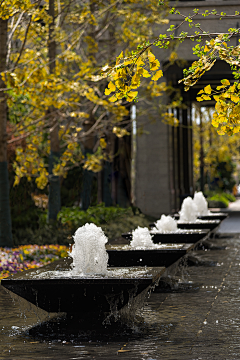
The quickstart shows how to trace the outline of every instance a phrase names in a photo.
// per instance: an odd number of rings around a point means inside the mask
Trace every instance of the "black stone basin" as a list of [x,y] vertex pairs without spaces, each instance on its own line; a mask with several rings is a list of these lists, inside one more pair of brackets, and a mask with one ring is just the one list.
[[109,266],[120,267],[141,266],[145,266],[156,267],[163,266],[167,267],[171,265],[177,261],[191,250],[194,248],[194,244],[169,244],[159,245],[159,248],[149,249],[132,249],[127,245],[118,245],[106,246],[109,257],[108,262]]
[[[228,216],[228,214],[227,213],[223,213],[211,212],[210,214],[206,215],[204,215],[198,216],[198,219],[205,220],[219,220],[221,221],[227,218]],[[172,215],[175,220],[179,220],[180,217],[179,214],[176,214]]]
[[207,228],[211,230],[211,231],[213,230],[220,225],[221,221],[219,220],[198,220],[195,222],[178,222],[177,224],[178,228],[183,229],[205,229]]
[[198,217],[199,219],[204,220],[218,220],[222,221],[228,217],[228,214],[226,213],[212,213],[208,215],[202,215]]
[[[193,230],[183,229],[182,231],[178,233],[179,232],[173,233],[175,232],[165,233],[154,233],[150,231],[154,243],[172,244],[185,243],[194,243],[194,244],[208,235],[210,230],[206,229],[202,230],[198,229]],[[122,234],[122,237],[128,240],[132,240],[132,233],[124,233],[126,234]]]
[[146,291],[157,282],[165,271],[165,267],[143,268],[145,267],[123,268],[112,268],[109,270],[114,275],[110,276],[87,277],[75,276],[69,277],[68,272],[71,259],[62,259],[38,269],[27,270],[17,274],[1,280],[1,285],[7,289],[27,300],[31,303],[48,312],[58,312],[77,313],[84,317],[88,314],[95,314],[99,317],[103,313],[119,310],[130,302],[128,301]]

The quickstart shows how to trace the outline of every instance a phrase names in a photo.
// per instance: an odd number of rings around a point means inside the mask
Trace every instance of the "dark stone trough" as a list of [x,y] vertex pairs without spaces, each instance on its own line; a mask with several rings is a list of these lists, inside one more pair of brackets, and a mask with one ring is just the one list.
[[[213,212],[207,215],[202,215],[198,216],[198,219],[203,220],[218,220],[222,221],[228,217],[228,214],[226,213],[221,213]],[[180,216],[179,214],[174,214],[173,217],[175,220],[179,220]]]
[[[174,232],[168,233],[154,233],[150,231],[151,236],[152,234],[152,239],[154,243],[173,244],[178,244],[182,243],[189,244],[196,243],[201,240],[208,237],[209,231],[211,230],[207,229],[195,229],[190,230],[186,229],[183,229],[183,231],[178,233],[172,233]],[[123,233],[122,237],[128,240],[132,240],[132,233]],[[149,224],[153,227],[156,226],[153,224]]]
[[161,266],[168,267],[176,262],[194,248],[194,244],[191,243],[187,244],[171,244],[165,245],[161,248],[147,249],[132,249],[125,245],[106,246],[109,257],[108,263],[110,267],[120,267],[127,266],[125,267],[136,266],[142,266],[157,267]]
[[148,291],[153,286],[157,283],[165,270],[165,267],[143,268],[145,267],[123,268],[110,268],[109,270],[113,274],[106,276],[87,277],[75,276],[69,276],[69,272],[71,259],[63,259],[52,263],[41,268],[28,270],[9,277],[1,281],[2,286],[40,308],[48,312],[65,312],[71,314],[78,314],[83,317],[89,316],[89,314],[102,318],[103,314],[109,313],[120,310],[133,299]]
[[219,220],[199,220],[195,222],[178,222],[177,226],[181,229],[209,229],[212,231],[214,230],[220,225],[221,221]]
[[[197,230],[197,229],[201,230],[205,230],[208,229],[212,231],[213,230],[219,226],[221,222],[220,220],[201,220],[199,219],[195,222],[179,222],[177,223],[177,227],[181,229],[193,230]],[[152,228],[155,227],[155,223],[151,223],[148,225]]]

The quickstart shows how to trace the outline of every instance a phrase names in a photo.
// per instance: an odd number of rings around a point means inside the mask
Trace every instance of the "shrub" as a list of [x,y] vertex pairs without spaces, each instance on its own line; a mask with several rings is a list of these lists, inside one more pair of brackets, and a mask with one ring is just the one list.
[[229,204],[229,202],[227,198],[221,194],[216,194],[211,197],[207,199],[208,203],[208,207],[213,208],[211,207],[223,208],[227,208]]
[[63,207],[58,215],[58,219],[62,225],[66,226],[71,229],[76,229],[81,226],[87,223],[93,223],[97,225],[97,226],[111,222],[120,217],[128,215],[133,216],[131,208],[120,208],[119,206],[113,207],[107,207],[103,204],[99,204],[93,207],[89,207],[86,211],[81,210],[80,208],[75,206],[71,207]]
[[226,192],[222,193],[222,194],[228,201],[232,202],[236,201],[236,199],[234,195],[230,193],[224,193]]

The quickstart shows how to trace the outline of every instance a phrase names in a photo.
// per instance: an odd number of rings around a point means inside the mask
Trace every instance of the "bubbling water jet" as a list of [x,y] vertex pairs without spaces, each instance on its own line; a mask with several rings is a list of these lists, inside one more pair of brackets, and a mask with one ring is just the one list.
[[195,192],[193,200],[194,204],[197,206],[198,216],[203,215],[209,215],[211,213],[208,209],[208,204],[206,199],[201,191],[197,192]]
[[72,274],[77,275],[107,275],[108,273],[107,269],[108,259],[108,255],[105,246],[108,240],[101,228],[92,223],[86,223],[85,225],[77,229],[73,237],[74,243],[72,250],[69,254],[73,259],[72,268]]
[[188,197],[183,200],[183,201],[180,212],[179,213],[180,217],[179,222],[196,222],[198,214],[198,209],[196,205],[191,197]]
[[170,216],[169,215],[167,216],[163,214],[159,220],[155,223],[155,228],[154,228],[150,231],[155,232],[164,233],[171,232],[175,232],[178,230],[177,225],[177,221],[175,220]]
[[136,249],[144,249],[148,248],[149,249],[153,248],[157,248],[159,244],[158,245],[153,243],[152,238],[152,236],[149,231],[147,227],[141,228],[143,227],[139,227],[133,231],[132,234],[132,240],[130,244],[130,247]]

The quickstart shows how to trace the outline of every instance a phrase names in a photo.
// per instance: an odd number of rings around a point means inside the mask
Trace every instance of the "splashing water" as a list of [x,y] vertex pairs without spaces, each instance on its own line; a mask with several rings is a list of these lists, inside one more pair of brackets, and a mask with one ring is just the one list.
[[88,223],[83,226],[77,229],[73,237],[74,241],[74,244],[72,248],[72,252],[69,252],[69,255],[73,258],[72,271],[73,275],[106,275],[107,273],[108,255],[105,246],[108,240],[101,228],[92,223],[90,224]]
[[196,205],[191,197],[188,197],[183,200],[183,201],[181,209],[179,213],[180,217],[179,222],[196,222],[198,214],[198,210]]
[[178,230],[177,227],[177,221],[172,218],[171,216],[167,216],[163,214],[160,219],[155,224],[156,226],[153,230],[152,228],[152,232],[158,232],[162,233],[171,232],[175,232]]
[[142,228],[140,227],[139,227],[133,231],[132,234],[132,240],[130,244],[130,247],[133,248],[154,248],[158,246],[158,245],[153,243],[152,238],[152,236],[149,231],[147,227]]
[[207,215],[211,212],[208,209],[208,204],[206,199],[201,191],[199,192],[195,192],[193,200],[194,204],[197,206],[198,214],[199,215]]

